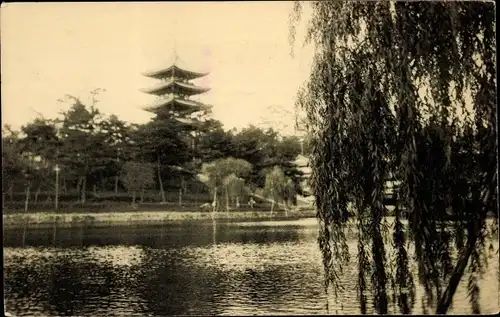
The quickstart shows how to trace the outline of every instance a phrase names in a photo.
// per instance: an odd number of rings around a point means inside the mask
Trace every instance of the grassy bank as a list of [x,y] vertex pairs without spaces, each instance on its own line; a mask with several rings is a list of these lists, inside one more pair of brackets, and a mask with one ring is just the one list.
[[[184,199],[180,206],[178,200],[171,199],[163,202],[151,199],[144,202],[137,202],[133,207],[128,197],[119,196],[113,197],[107,196],[103,196],[98,199],[94,197],[90,197],[85,203],[77,202],[73,199],[61,200],[59,203],[57,212],[67,214],[71,213],[74,214],[79,213],[88,214],[115,212],[130,212],[128,211],[139,212],[152,211],[157,212],[173,210],[187,212],[195,212],[202,211],[201,205],[205,203],[211,204],[211,199],[201,199],[195,200],[191,197]],[[16,214],[25,212],[25,201],[21,199],[4,202],[3,209],[3,214]],[[28,208],[27,213],[50,213],[55,212],[53,201],[49,204],[45,202],[30,202]],[[253,207],[252,211],[257,211],[268,212],[271,207],[271,202],[256,199],[257,203]],[[246,204],[244,204],[241,211],[248,208]]]
[[80,213],[57,213],[53,212],[19,213],[3,214],[3,220],[4,229],[27,228],[67,227],[94,227],[117,226],[146,225],[160,224],[171,222],[194,221],[210,220],[214,219],[222,221],[258,221],[281,220],[291,220],[311,217],[315,216],[315,210],[301,210],[299,211],[290,211],[287,216],[283,211],[274,212],[271,216],[270,212],[258,211],[242,211],[220,212],[213,214],[209,212],[167,211],[144,211],[122,212]]

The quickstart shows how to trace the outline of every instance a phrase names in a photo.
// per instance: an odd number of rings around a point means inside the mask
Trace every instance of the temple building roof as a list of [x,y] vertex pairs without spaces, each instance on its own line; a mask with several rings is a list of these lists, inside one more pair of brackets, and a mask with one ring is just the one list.
[[177,81],[173,77],[164,82],[160,83],[156,85],[151,88],[141,89],[142,92],[161,96],[162,95],[171,94],[173,93],[187,96],[199,94],[204,93],[210,90],[210,88],[196,86],[190,83]]
[[309,160],[307,157],[300,154],[299,154],[293,162],[293,163],[297,168],[299,170],[305,175],[302,175],[306,178],[307,178],[311,175],[312,171],[311,167],[309,165]]
[[308,167],[309,163],[309,159],[303,155],[299,154],[296,158],[294,162],[293,162],[296,166],[301,167]]

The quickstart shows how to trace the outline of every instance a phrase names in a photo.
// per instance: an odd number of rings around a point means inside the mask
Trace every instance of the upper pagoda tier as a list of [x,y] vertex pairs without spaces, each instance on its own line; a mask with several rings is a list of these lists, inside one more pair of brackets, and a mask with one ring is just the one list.
[[170,94],[174,94],[182,96],[190,96],[208,92],[211,88],[199,87],[187,82],[178,81],[174,78],[170,78],[165,82],[160,83],[151,88],[141,89],[142,92],[159,96]]
[[144,76],[157,79],[177,78],[180,79],[191,80],[203,77],[208,75],[208,72],[198,72],[190,71],[186,69],[182,68],[176,64],[174,64],[166,68],[158,70],[143,73]]
[[145,107],[144,110],[155,113],[157,115],[167,114],[167,113],[185,116],[198,111],[209,110],[211,107],[202,103],[189,99],[190,96],[201,94],[210,90],[211,88],[199,87],[189,81],[209,74],[207,73],[190,71],[185,67],[179,66],[180,61],[176,54],[174,61],[168,68],[146,73],[143,75],[162,80],[151,88],[141,89],[142,92],[158,96],[157,101],[153,104]]

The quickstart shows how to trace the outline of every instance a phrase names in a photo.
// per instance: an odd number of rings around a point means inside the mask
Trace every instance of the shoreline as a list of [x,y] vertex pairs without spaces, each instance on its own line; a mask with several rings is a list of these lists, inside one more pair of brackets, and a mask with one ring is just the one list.
[[297,220],[316,216],[316,210],[308,210],[290,211],[285,216],[285,212],[280,210],[275,212],[271,215],[270,211],[231,211],[229,212],[221,211],[214,213],[210,212],[188,211],[141,211],[119,212],[108,212],[90,213],[86,212],[70,213],[43,212],[25,213],[12,213],[3,215],[3,229],[18,229],[53,228],[54,226],[58,228],[85,227],[135,226],[146,225],[159,225],[167,223],[214,220],[243,222],[258,221],[274,221]]

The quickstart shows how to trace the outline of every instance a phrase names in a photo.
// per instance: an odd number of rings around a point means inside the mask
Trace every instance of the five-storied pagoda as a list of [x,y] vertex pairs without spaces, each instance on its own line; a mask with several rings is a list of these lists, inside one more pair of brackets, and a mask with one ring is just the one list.
[[187,124],[195,124],[197,120],[194,119],[193,114],[201,112],[208,112],[211,108],[211,106],[190,99],[190,97],[209,91],[211,89],[194,85],[191,81],[208,75],[210,73],[204,73],[191,71],[184,67],[180,66],[178,57],[175,55],[173,64],[165,68],[154,71],[143,73],[146,77],[157,79],[162,81],[151,88],[140,90],[143,92],[157,96],[157,101],[143,109],[153,113],[160,117],[174,118],[179,122]]
[[[174,60],[172,64],[165,68],[154,71],[143,73],[143,75],[154,79],[161,80],[158,84],[151,88],[140,90],[143,92],[157,96],[155,103],[142,108],[157,115],[157,119],[167,122],[173,119],[180,127],[181,137],[185,137],[186,141],[191,140],[193,152],[193,164],[196,160],[195,155],[196,134],[197,126],[202,122],[199,120],[209,114],[212,107],[197,101],[191,99],[192,96],[204,93],[210,90],[210,88],[199,87],[190,81],[209,75],[209,73],[204,73],[192,71],[181,65],[179,59],[174,52]],[[191,168],[182,167],[182,164],[168,167],[180,176],[179,199],[179,205],[182,205],[182,197],[185,184],[183,176],[192,175]],[[163,193],[162,181],[160,177],[160,184],[161,192]],[[164,194],[161,199],[165,201]]]

